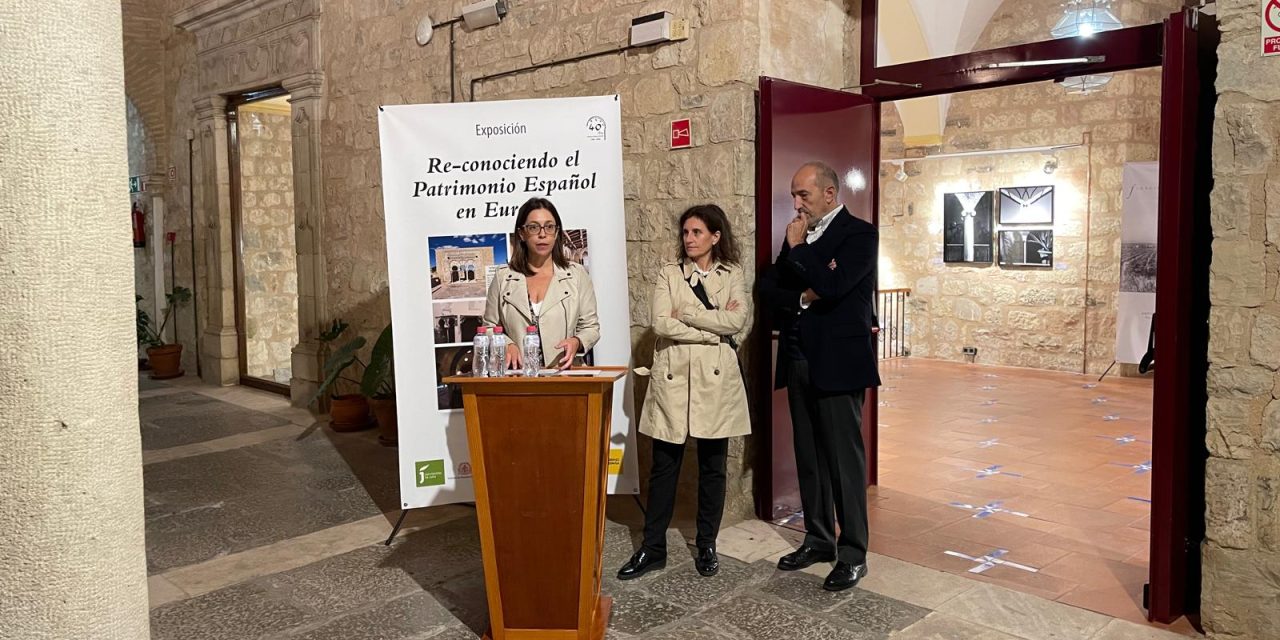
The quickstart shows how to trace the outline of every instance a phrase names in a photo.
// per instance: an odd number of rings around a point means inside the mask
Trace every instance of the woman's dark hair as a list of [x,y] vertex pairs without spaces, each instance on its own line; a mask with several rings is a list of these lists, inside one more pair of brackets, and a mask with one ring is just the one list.
[[692,206],[682,214],[679,220],[678,236],[679,254],[682,258],[687,259],[682,238],[684,225],[690,218],[696,218],[702,221],[712,235],[720,233],[720,241],[712,246],[711,253],[713,259],[720,262],[737,266],[741,264],[739,249],[735,238],[732,233],[729,221],[725,213],[719,206],[712,204]]
[[564,246],[564,239],[565,230],[557,210],[552,202],[545,198],[535,197],[525,202],[519,209],[515,224],[515,240],[512,253],[508,263],[509,268],[527,276],[533,275],[533,271],[529,265],[529,254],[522,232],[522,227],[526,224],[531,213],[540,209],[548,211],[553,218],[557,228],[555,240],[551,255],[554,265],[562,269],[569,269],[569,263]]

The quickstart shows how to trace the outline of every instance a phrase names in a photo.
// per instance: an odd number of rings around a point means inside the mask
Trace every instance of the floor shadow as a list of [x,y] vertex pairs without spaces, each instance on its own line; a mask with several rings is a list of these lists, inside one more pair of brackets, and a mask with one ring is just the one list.
[[393,543],[393,552],[383,561],[382,566],[399,568],[413,578],[424,591],[428,593],[478,636],[488,630],[488,605],[485,590],[483,566],[477,521],[474,516],[468,516],[403,536]]

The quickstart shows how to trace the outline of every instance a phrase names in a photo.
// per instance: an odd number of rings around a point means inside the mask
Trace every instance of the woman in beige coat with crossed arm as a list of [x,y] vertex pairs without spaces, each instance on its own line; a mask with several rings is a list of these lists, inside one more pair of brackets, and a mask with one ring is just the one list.
[[699,469],[696,570],[703,576],[716,575],[719,565],[715,545],[724,505],[727,438],[750,433],[745,389],[736,353],[737,341],[745,331],[749,316],[749,301],[737,246],[724,212],[716,205],[699,205],[688,210],[680,217],[682,258],[663,267],[652,298],[652,318],[657,339],[648,390],[640,424],[640,432],[653,438],[653,455],[643,545],[619,571],[618,579],[632,579],[666,565],[666,531],[673,513],[676,489],[687,437],[696,438]]

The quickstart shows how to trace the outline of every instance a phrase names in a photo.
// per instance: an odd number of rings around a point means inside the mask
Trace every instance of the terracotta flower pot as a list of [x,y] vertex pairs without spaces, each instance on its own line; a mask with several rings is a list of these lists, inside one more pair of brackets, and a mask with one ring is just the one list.
[[157,347],[150,347],[146,349],[152,372],[149,377],[158,380],[171,379],[181,377],[184,373],[181,368],[181,357],[183,345],[179,344],[168,344]]
[[345,394],[332,397],[330,407],[330,426],[334,431],[343,432],[362,430],[372,426],[369,416],[369,405],[365,397],[359,394]]
[[368,399],[379,426],[379,442],[385,446],[396,446],[398,442],[398,420],[395,397],[381,398],[374,398]]

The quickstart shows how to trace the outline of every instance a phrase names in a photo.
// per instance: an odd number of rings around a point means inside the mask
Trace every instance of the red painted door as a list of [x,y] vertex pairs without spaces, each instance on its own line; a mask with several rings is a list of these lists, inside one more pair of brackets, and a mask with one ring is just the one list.
[[[841,200],[855,216],[878,225],[878,172],[880,103],[861,95],[764,77],[760,78],[760,102],[757,146],[757,270],[762,273],[779,253],[786,226],[795,215],[790,194],[790,181],[797,168],[806,161],[817,160],[829,164],[844,178]],[[755,335],[759,336],[752,363],[757,453],[755,480],[756,511],[758,516],[769,521],[800,510],[790,419],[785,390],[774,392],[772,383],[777,342],[776,332],[767,313],[757,313]],[[864,408],[863,433],[867,456],[868,483],[875,484],[877,465],[877,393],[869,389]]]
[[1205,388],[1207,366],[1208,270],[1210,234],[1208,197],[1213,185],[1209,160],[1217,27],[1191,9],[1172,16],[1165,24],[1160,145],[1159,204],[1153,417],[1150,577],[1146,596],[1150,620],[1168,623],[1185,614],[1198,623],[1200,588],[1200,545],[1204,535]]

